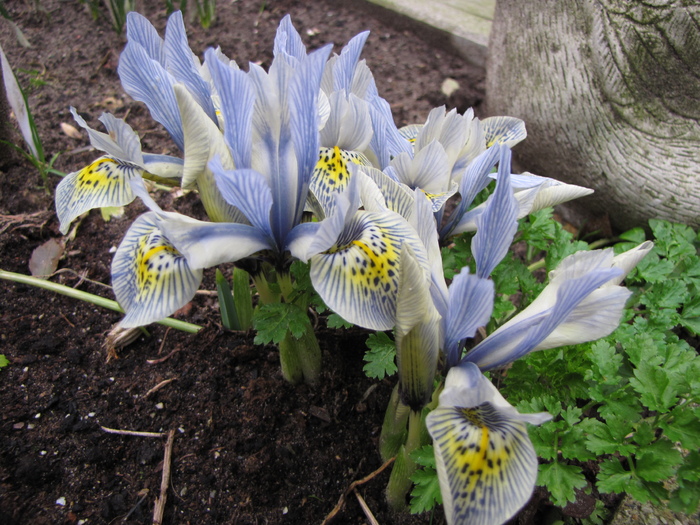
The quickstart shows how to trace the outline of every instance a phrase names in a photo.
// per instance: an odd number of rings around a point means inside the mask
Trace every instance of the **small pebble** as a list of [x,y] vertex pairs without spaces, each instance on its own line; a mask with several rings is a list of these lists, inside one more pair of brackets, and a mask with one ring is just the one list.
[[65,497],[60,497],[56,500],[56,504],[61,506],[65,506],[66,502],[66,501]]

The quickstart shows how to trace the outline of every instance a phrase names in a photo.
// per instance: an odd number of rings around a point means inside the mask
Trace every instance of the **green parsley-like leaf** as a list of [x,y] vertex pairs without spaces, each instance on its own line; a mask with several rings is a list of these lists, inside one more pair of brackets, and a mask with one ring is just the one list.
[[366,375],[371,378],[382,379],[386,376],[390,376],[397,372],[397,367],[395,363],[396,350],[395,343],[385,332],[378,332],[369,336],[366,342],[368,349],[364,357],[366,363],[363,368]]
[[433,446],[428,445],[414,451],[409,455],[417,464],[424,467],[415,471],[410,478],[414,483],[414,487],[411,493],[410,509],[411,513],[417,514],[432,509],[436,503],[441,504],[442,500],[436,468]]
[[328,316],[327,321],[327,327],[336,329],[339,328],[350,328],[354,325],[346,321],[340,316],[337,314],[333,313]]
[[255,344],[279,343],[286,335],[288,331],[298,340],[310,327],[310,322],[306,312],[294,304],[288,303],[271,303],[262,306],[256,311],[253,321],[257,333],[254,340]]
[[635,471],[638,476],[643,480],[652,482],[665,480],[675,474],[677,467],[682,461],[682,457],[679,451],[675,449],[673,443],[667,440],[660,440],[642,449],[643,453],[637,457]]
[[555,505],[564,506],[569,502],[576,501],[575,490],[585,487],[587,483],[580,467],[557,462],[552,463],[540,465],[537,482],[537,485],[546,487],[552,495],[552,500]]

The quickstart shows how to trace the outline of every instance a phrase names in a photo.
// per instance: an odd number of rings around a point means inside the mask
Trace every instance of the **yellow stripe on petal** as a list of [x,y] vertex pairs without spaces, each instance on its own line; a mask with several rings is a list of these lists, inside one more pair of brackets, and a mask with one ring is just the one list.
[[434,443],[439,478],[448,523],[468,523],[472,525],[490,525],[502,523],[512,517],[530,499],[537,476],[537,458],[527,433],[526,424],[506,414],[487,402],[475,408],[438,407],[429,414],[426,422]]
[[127,313],[121,325],[125,327],[141,326],[161,319],[171,314],[189,302],[201,283],[202,270],[191,270],[183,254],[182,256],[155,225],[153,214],[149,213],[138,218],[128,232],[116,253],[112,266],[112,277],[114,290],[118,301]]
[[325,252],[311,257],[311,276],[314,287],[327,305],[347,321],[367,328],[384,330],[392,328],[395,321],[399,263],[402,242],[409,242],[422,266],[426,267],[426,256],[420,240],[411,226],[397,214],[359,211],[341,234],[335,245]]
[[[349,182],[350,174],[347,164],[352,163],[360,165],[371,165],[370,161],[362,154],[358,152],[342,150],[337,146],[320,148],[319,159],[312,173],[310,183],[310,189],[321,207],[322,216],[328,215],[333,205],[333,197],[335,193],[345,190]],[[313,210],[318,214],[319,210]]]
[[135,197],[128,180],[139,175],[143,170],[137,165],[107,156],[103,156],[81,170],[67,175],[58,185],[56,191],[56,207],[62,233],[66,233],[72,221],[81,214],[94,208],[123,206],[133,201]]

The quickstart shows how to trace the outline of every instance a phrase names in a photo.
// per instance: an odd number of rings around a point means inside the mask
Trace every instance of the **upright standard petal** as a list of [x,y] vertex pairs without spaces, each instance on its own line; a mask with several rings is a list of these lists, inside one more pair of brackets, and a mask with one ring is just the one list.
[[472,248],[476,263],[478,277],[487,278],[496,266],[506,254],[512,242],[518,226],[517,219],[518,206],[512,192],[509,179],[510,175],[511,153],[505,146],[501,151],[499,166],[497,186],[484,212],[476,219],[477,225],[477,233],[472,242]]
[[427,416],[426,424],[433,441],[438,475],[446,517],[448,524],[497,525],[507,521],[530,499],[537,477],[537,457],[527,434],[526,422],[540,424],[551,418],[547,413],[521,415],[504,400],[495,387],[481,373],[475,365],[467,363],[450,369],[438,407]]
[[133,223],[115,254],[112,265],[112,283],[117,300],[126,313],[121,325],[126,328],[141,326],[157,321],[171,314],[189,302],[199,287],[202,277],[202,270],[192,269],[183,255],[178,252],[157,226],[155,212],[150,212],[141,216]]

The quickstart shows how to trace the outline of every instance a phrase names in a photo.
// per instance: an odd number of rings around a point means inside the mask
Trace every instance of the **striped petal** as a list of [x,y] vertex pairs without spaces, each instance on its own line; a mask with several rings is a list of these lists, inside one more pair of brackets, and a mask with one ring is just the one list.
[[55,201],[57,213],[60,223],[60,230],[65,235],[68,231],[71,222],[80,215],[94,208],[113,206],[123,206],[133,201],[135,197],[130,180],[141,176],[142,168],[134,164],[126,162],[107,156],[103,156],[79,171],[71,173],[62,179],[56,189]]
[[314,287],[327,305],[347,321],[360,326],[376,330],[388,330],[394,326],[396,317],[396,297],[398,290],[399,260],[403,241],[409,243],[422,267],[427,269],[427,260],[423,246],[415,231],[402,217],[395,213],[358,211],[331,248],[323,253],[311,257],[311,277]]
[[70,110],[75,120],[81,127],[87,131],[92,146],[114,157],[142,166],[144,161],[139,137],[125,121],[116,118],[112,115],[108,113],[103,113],[99,119],[106,128],[108,133],[104,133],[96,131],[89,127],[85,121],[72,106]]
[[185,257],[177,251],[157,226],[155,219],[156,213],[150,212],[141,216],[133,223],[116,252],[112,265],[112,277],[113,287],[117,300],[126,313],[121,325],[126,328],[141,326],[157,321],[173,313],[190,301],[201,283],[202,271],[191,269]]
[[149,57],[145,49],[139,44],[135,42],[129,42],[120,56],[118,71],[124,90],[134,99],[146,104],[153,118],[164,126],[180,150],[184,148],[184,139],[179,111],[173,90],[175,79],[159,62]]
[[129,42],[137,43],[143,47],[149,57],[155,60],[160,64],[165,66],[166,60],[163,43],[163,39],[159,36],[157,31],[147,18],[134,11],[132,11],[127,14],[127,22],[126,26],[127,32],[127,38]]
[[501,116],[485,118],[481,122],[482,127],[486,141],[486,146],[489,147],[497,143],[505,145],[511,148],[526,138],[527,134],[524,121],[515,117]]
[[499,174],[496,188],[484,212],[476,219],[477,227],[477,233],[472,242],[472,246],[477,268],[477,275],[481,278],[487,278],[506,254],[512,242],[518,226],[517,220],[518,206],[511,189],[509,181],[511,161],[511,153],[509,148],[502,148],[499,164]]
[[530,499],[537,477],[538,464],[536,454],[528,436],[525,421],[539,424],[551,418],[548,414],[521,415],[503,399],[495,388],[474,366],[453,367],[448,374],[445,389],[440,396],[440,405],[427,416],[426,425],[433,439],[438,477],[448,524],[495,525],[503,523],[513,516]]

